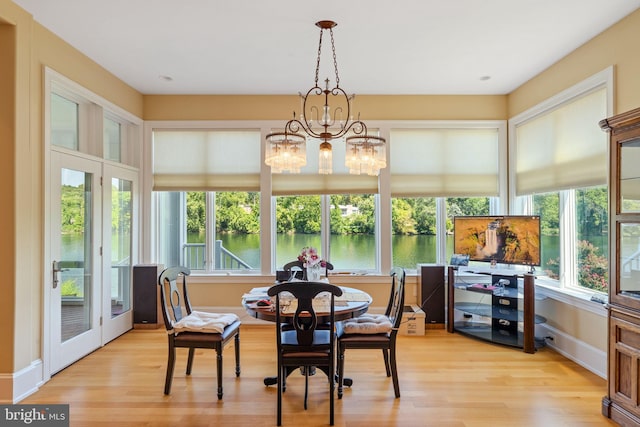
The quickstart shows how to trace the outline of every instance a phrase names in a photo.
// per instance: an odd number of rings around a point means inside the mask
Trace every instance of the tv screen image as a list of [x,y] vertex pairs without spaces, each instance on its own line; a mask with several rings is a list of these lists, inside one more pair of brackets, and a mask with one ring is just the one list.
[[468,255],[471,261],[493,262],[507,264],[518,264],[532,266],[540,266],[540,216],[520,216],[515,215],[511,216],[454,216],[454,253]]

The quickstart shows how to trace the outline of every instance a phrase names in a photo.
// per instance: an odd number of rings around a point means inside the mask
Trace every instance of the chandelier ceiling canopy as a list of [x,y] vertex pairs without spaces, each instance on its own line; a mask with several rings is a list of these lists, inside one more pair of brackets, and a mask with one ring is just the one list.
[[[331,174],[333,170],[332,163],[332,141],[340,140],[346,144],[346,158],[345,163],[351,174],[359,174],[378,175],[380,170],[386,167],[386,142],[384,138],[369,134],[366,124],[358,118],[354,120],[352,114],[352,103],[355,95],[348,95],[340,86],[333,31],[337,24],[333,21],[325,20],[316,23],[320,30],[314,86],[304,94],[299,93],[301,100],[301,111],[298,117],[294,111],[293,118],[285,124],[284,130],[267,135],[266,164],[272,167],[272,173],[300,173],[301,167],[306,165],[306,138],[319,139],[319,174]],[[330,78],[325,79],[323,89],[318,85],[323,35],[326,30],[330,34],[336,85],[330,88]]]

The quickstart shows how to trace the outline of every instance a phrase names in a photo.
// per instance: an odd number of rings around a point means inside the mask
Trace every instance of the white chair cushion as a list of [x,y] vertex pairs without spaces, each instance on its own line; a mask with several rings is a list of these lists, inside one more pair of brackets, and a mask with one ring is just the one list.
[[213,313],[196,311],[192,311],[188,316],[184,317],[179,321],[173,324],[173,328],[175,332],[183,332],[187,331],[194,332],[217,333],[222,333],[226,327],[239,319],[237,315],[233,313]]
[[342,326],[345,334],[374,334],[387,333],[391,332],[393,326],[388,317],[384,315],[370,315],[366,314],[362,316],[344,321]]

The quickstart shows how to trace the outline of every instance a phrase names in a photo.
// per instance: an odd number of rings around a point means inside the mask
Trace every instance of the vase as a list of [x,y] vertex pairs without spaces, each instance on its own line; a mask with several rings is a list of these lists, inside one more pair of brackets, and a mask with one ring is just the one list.
[[307,270],[307,280],[310,281],[316,281],[320,280],[322,273],[320,264],[318,264],[311,266],[307,267],[306,272]]

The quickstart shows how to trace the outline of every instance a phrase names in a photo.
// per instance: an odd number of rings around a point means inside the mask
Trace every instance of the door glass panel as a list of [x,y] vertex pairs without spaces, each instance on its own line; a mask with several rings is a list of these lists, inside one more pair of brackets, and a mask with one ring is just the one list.
[[51,123],[51,144],[77,151],[79,147],[78,128],[78,113],[79,109],[78,104],[54,93],[51,93],[51,113],[50,117]]
[[61,339],[65,341],[91,329],[91,309],[93,272],[92,267],[92,198],[92,174],[63,168],[61,176],[61,256],[60,268],[61,318]]
[[634,139],[634,140],[620,144],[620,208],[622,213],[640,212],[640,169],[638,166],[640,163],[640,139]]
[[112,178],[111,187],[111,199],[112,203],[111,214],[111,312],[111,316],[114,317],[131,309],[130,292],[131,269],[132,267],[131,256],[132,209],[132,185],[131,181],[116,178]]
[[636,223],[625,223],[619,225],[620,257],[618,261],[620,288],[620,293],[624,295],[640,298],[640,224]]

